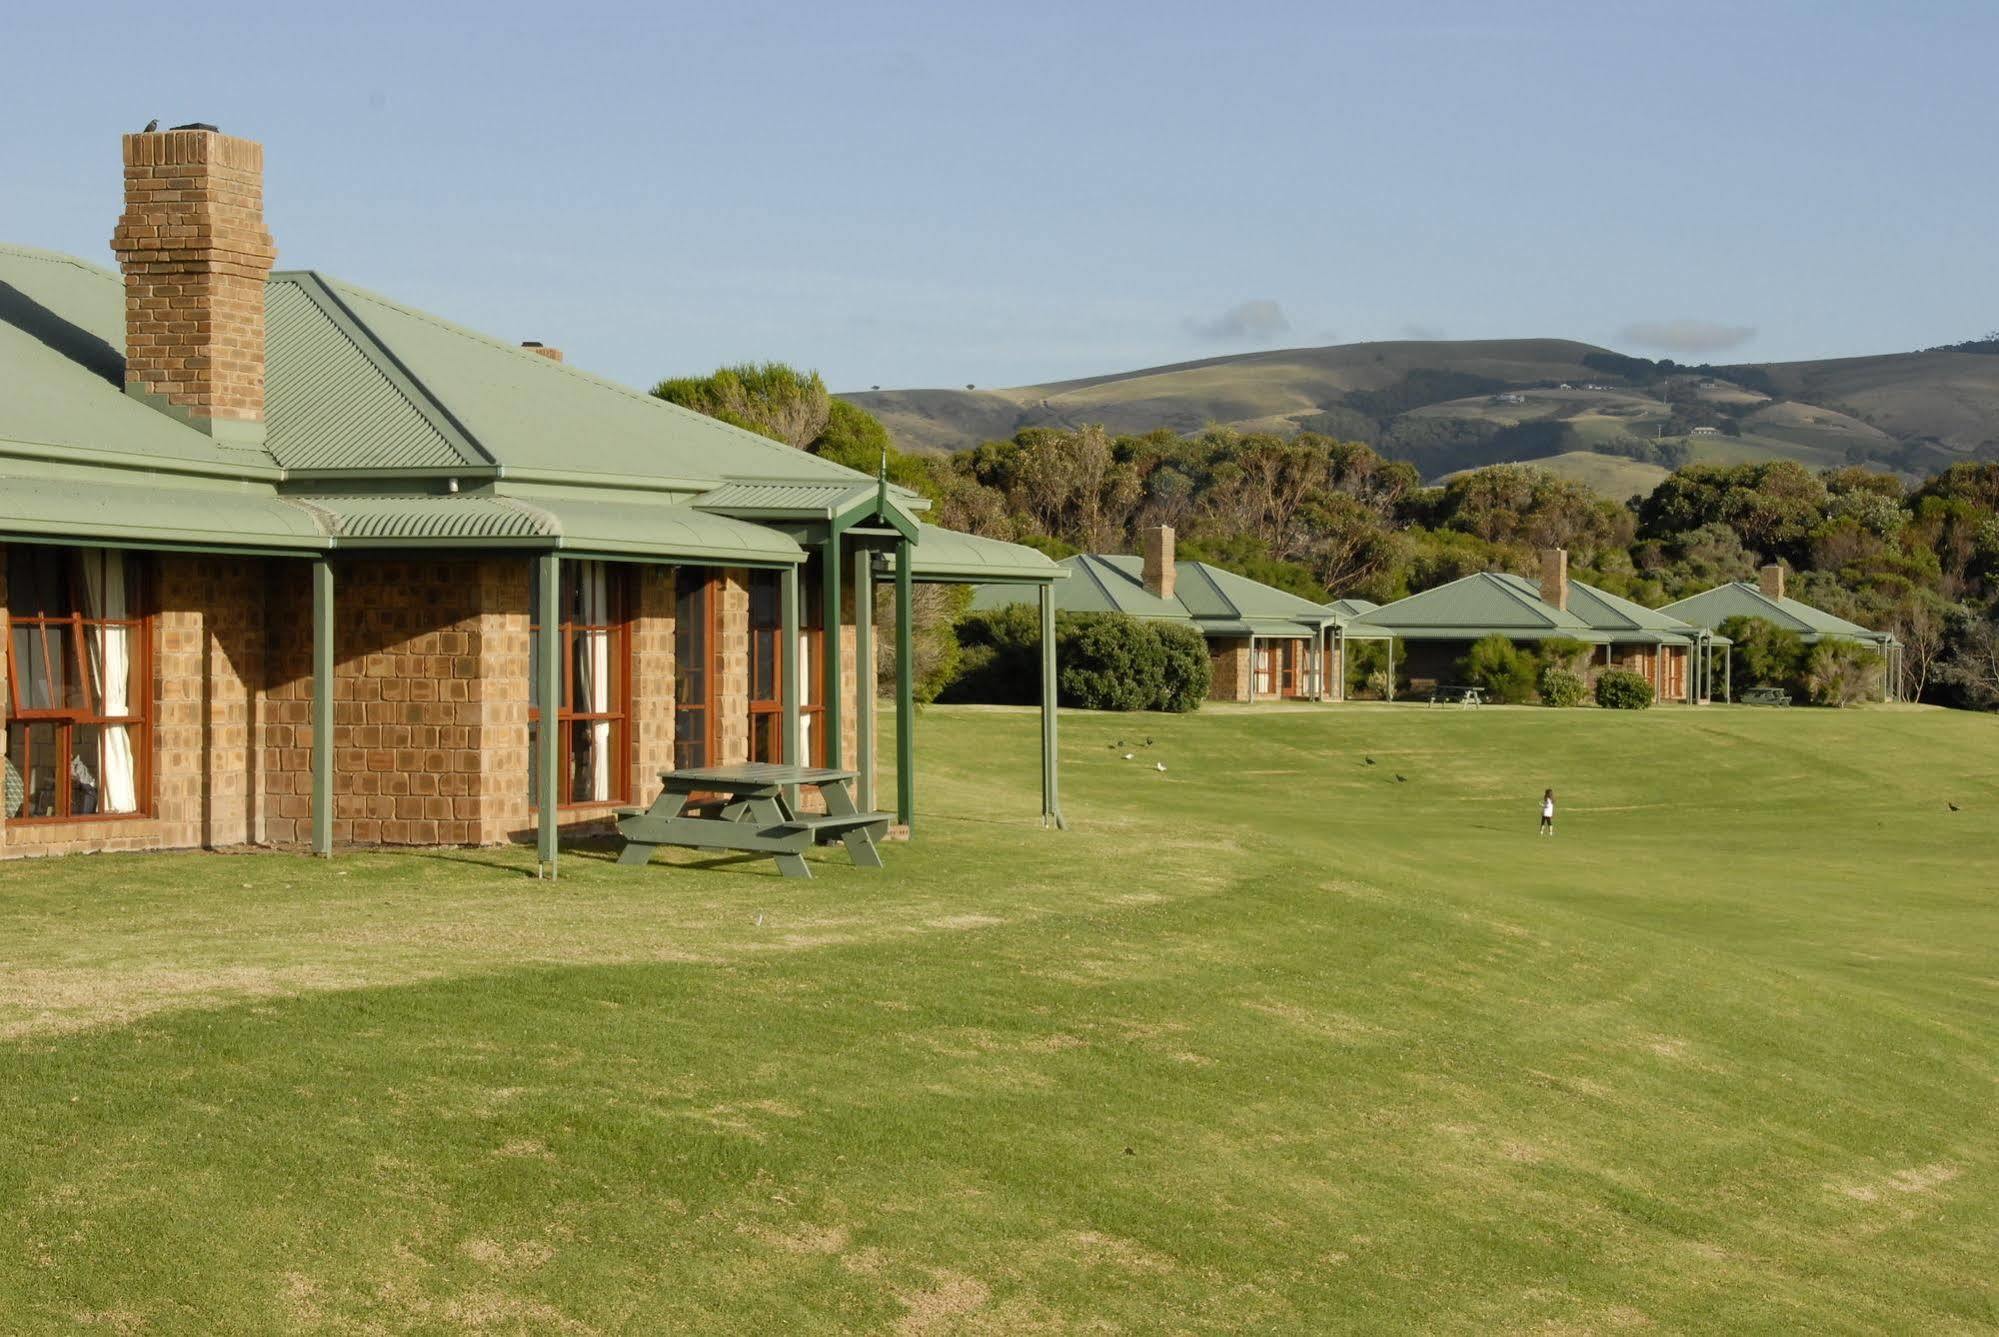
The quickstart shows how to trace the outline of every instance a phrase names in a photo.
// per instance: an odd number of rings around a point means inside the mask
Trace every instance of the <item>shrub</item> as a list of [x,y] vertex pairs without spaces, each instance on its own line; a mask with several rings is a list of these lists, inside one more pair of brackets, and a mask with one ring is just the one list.
[[1039,701],[1040,681],[1038,611],[1031,606],[1017,604],[967,615],[957,626],[957,638],[962,649],[955,676],[942,687],[937,698],[946,702],[1029,705]]
[[1808,696],[1814,705],[1843,707],[1875,695],[1880,682],[1881,656],[1863,646],[1842,642],[1822,642],[1811,648],[1805,673]]
[[1543,640],[1538,647],[1538,659],[1544,667],[1564,670],[1573,675],[1579,674],[1594,649],[1588,642],[1568,637],[1553,637]]
[[1620,669],[1607,669],[1597,677],[1595,688],[1595,696],[1598,705],[1603,708],[1641,710],[1649,707],[1653,701],[1654,691],[1651,683],[1643,675]]
[[[1344,642],[1348,697],[1366,694],[1385,699],[1389,688],[1388,667],[1390,642],[1377,640],[1350,640]],[[1402,668],[1407,663],[1406,644],[1398,638],[1393,643],[1397,677],[1405,685],[1408,677]]]
[[1088,709],[1129,711],[1156,708],[1166,693],[1167,650],[1155,628],[1124,614],[1093,614],[1075,617],[1058,630],[1059,687],[1063,702]]
[[1794,696],[1811,695],[1806,676],[1808,655],[1806,647],[1797,633],[1763,619],[1735,617],[1724,621],[1718,630],[1733,642],[1730,675],[1737,700],[1743,689],[1756,686],[1782,687]]
[[1526,702],[1532,698],[1535,688],[1535,658],[1504,636],[1495,634],[1475,642],[1455,667],[1462,683],[1481,687],[1488,698],[1497,702]]
[[1587,685],[1583,677],[1565,668],[1549,665],[1542,668],[1538,683],[1539,694],[1544,704],[1553,707],[1577,707],[1586,699]]
[[1197,710],[1209,694],[1212,678],[1212,664],[1205,638],[1194,628],[1168,623],[1152,623],[1150,628],[1160,641],[1165,654],[1165,663],[1160,694],[1153,708],[1166,712],[1183,713]]

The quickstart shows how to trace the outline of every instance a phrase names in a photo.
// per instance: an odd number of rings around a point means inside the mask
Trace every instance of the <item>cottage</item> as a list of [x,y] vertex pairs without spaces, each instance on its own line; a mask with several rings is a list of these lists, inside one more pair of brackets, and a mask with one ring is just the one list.
[[1880,699],[1896,700],[1896,684],[1900,681],[1902,644],[1892,633],[1871,630],[1786,595],[1786,572],[1781,565],[1769,564],[1759,570],[1757,582],[1730,582],[1666,606],[1658,611],[1702,628],[1716,628],[1733,616],[1760,619],[1798,634],[1806,645],[1830,642],[1858,645],[1881,656]]
[[[1060,564],[1071,577],[1052,592],[1056,609],[1071,613],[1118,612],[1143,619],[1176,622],[1192,626],[1206,638],[1213,667],[1210,700],[1254,702],[1284,699],[1324,699],[1337,694],[1338,674],[1328,665],[1329,633],[1341,620],[1310,601],[1204,562],[1177,560],[1174,528],[1158,525],[1144,531],[1142,556],[1087,554],[1065,558]],[[988,587],[975,590],[973,608],[992,609],[1020,601],[1017,587]]]
[[[0,245],[0,619],[5,625],[5,762],[0,854],[261,844],[285,846],[480,844],[533,838],[552,865],[558,830],[603,823],[617,805],[649,798],[659,768],[763,758],[857,768],[866,801],[874,785],[873,586],[890,579],[905,613],[915,581],[974,579],[1046,587],[1064,573],[1035,552],[924,526],[921,498],[573,368],[554,349],[499,341],[316,271],[279,271],[262,212],[262,145],[200,125],[124,137],[124,209],[111,242],[122,274],[53,252]],[[898,813],[914,813],[907,641],[899,647]],[[1044,808],[1056,815],[1051,751],[1044,763]]]
[[1616,666],[1646,677],[1660,700],[1706,703],[1714,648],[1727,645],[1725,638],[1569,577],[1566,551],[1551,549],[1543,553],[1539,584],[1508,573],[1481,572],[1361,614],[1361,625],[1405,640],[1406,670],[1413,686],[1423,690],[1451,682],[1457,665],[1475,641],[1497,634],[1531,649],[1551,640],[1574,640],[1591,647],[1586,671],[1591,674]]

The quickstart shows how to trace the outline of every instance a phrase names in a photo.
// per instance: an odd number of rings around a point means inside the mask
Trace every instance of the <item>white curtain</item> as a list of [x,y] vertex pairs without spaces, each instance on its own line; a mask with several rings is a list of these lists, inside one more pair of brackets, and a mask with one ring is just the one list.
[[[128,626],[104,626],[91,629],[87,648],[93,688],[101,703],[101,714],[112,717],[126,717],[132,712],[129,698],[131,666]],[[106,724],[101,729],[101,775],[87,779],[75,769],[87,765],[79,754],[73,761],[73,778],[88,785],[93,778],[99,789],[99,810],[106,813],[129,813],[137,811],[136,767],[129,726]],[[85,617],[124,620],[128,615],[124,553],[115,550],[85,549],[82,554],[85,582]]]
[[[604,562],[580,563],[581,602],[579,622],[594,629],[580,632],[577,711],[596,712],[608,710],[611,697],[611,645],[608,568]],[[601,800],[610,795],[611,750],[609,721],[590,722],[590,798]]]

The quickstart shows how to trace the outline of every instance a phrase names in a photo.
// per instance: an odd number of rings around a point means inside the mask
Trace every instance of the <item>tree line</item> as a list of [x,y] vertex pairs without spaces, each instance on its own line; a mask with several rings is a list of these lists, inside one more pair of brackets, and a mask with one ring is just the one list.
[[[1180,552],[1317,601],[1350,596],[1385,602],[1485,569],[1535,575],[1539,549],[1565,547],[1576,577],[1651,607],[1728,581],[1751,580],[1764,562],[1785,564],[1796,597],[1868,627],[1894,632],[1903,643],[1906,697],[1973,708],[1999,709],[1999,462],[1959,463],[1912,489],[1895,476],[1858,466],[1816,471],[1789,460],[1737,465],[1687,464],[1646,494],[1618,502],[1530,464],[1495,464],[1428,486],[1416,466],[1358,442],[1307,431],[1291,436],[1221,430],[1112,435],[1100,427],[1034,428],[951,455],[898,452],[879,420],[829,395],[819,377],[768,363],[659,384],[655,394],[872,474],[885,460],[891,479],[930,498],[934,523],[1029,545],[1051,554],[1137,552],[1139,531],[1163,523],[1180,533]],[[946,598],[930,611],[932,632],[959,607]],[[951,657],[940,638],[930,656]]]

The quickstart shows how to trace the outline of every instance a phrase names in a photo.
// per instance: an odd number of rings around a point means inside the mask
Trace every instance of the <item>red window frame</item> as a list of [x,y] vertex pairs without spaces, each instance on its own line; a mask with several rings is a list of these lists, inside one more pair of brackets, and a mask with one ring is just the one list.
[[[605,622],[581,622],[575,615],[580,600],[584,561],[566,561],[560,565],[560,642],[563,670],[560,676],[558,787],[558,807],[579,808],[631,802],[632,784],[633,650],[632,642],[633,574],[628,566],[612,563],[596,563],[605,569],[607,614]],[[576,710],[574,685],[578,638],[597,633],[608,634],[612,686],[603,709]],[[575,725],[609,724],[609,790],[604,796],[575,799]],[[531,697],[529,715],[532,758],[541,719],[541,708]],[[540,626],[531,614],[530,635],[538,646]],[[540,674],[532,674],[532,688],[538,690]],[[539,597],[531,599],[531,608],[539,609]]]
[[[749,745],[751,762],[779,762],[784,759],[781,742],[783,683],[781,572],[754,569],[750,574],[750,642]],[[801,726],[811,741],[809,765],[824,765],[827,740],[824,724],[823,682],[825,645],[823,603],[818,581],[810,581],[801,603]]]
[[[15,728],[31,733],[36,726],[51,728],[54,739],[54,812],[38,816],[4,814],[9,826],[143,819],[153,816],[153,681],[151,571],[137,555],[124,553],[127,606],[138,611],[117,619],[84,616],[82,549],[59,550],[67,559],[64,577],[68,585],[71,609],[68,614],[19,613],[11,571],[5,621],[5,666],[9,700],[5,734],[7,764],[16,766]],[[77,729],[108,727],[127,728],[134,754],[135,808],[130,812],[74,812],[75,786],[60,779],[71,776]],[[22,678],[14,651],[17,630],[25,630],[37,638],[46,659],[63,628],[69,631],[68,670],[81,696],[81,704],[34,708],[22,704]],[[111,716],[101,710],[102,688],[93,689],[87,649],[90,633],[113,627],[125,628],[131,667],[128,708],[125,715]],[[32,780],[32,773],[22,773],[23,790]],[[24,792],[24,804],[34,796]]]

